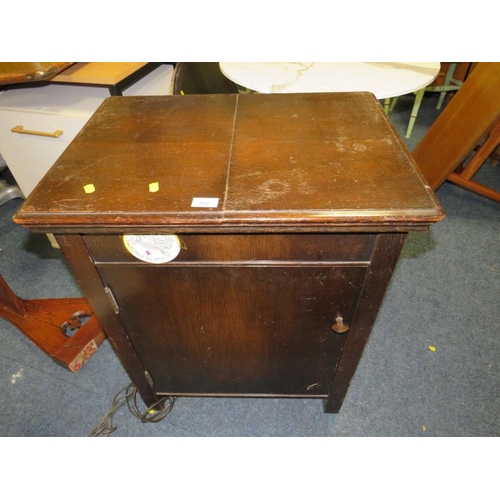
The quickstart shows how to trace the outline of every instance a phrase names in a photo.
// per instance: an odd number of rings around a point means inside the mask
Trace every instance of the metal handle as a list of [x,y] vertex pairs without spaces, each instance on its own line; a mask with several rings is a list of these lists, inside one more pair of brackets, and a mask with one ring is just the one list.
[[347,325],[343,322],[343,318],[340,316],[338,316],[334,325],[331,326],[332,330],[339,334],[342,334],[349,330],[349,326]]
[[22,125],[18,125],[11,129],[11,132],[30,135],[49,137],[57,138],[61,136],[64,132],[61,130],[57,130],[51,133],[49,132],[45,132],[29,130],[24,129]]

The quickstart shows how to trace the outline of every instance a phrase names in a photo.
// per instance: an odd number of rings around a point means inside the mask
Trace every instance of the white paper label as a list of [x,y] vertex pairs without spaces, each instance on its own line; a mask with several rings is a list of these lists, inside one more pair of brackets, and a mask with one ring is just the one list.
[[137,258],[145,262],[156,264],[160,264],[172,261],[180,253],[181,247],[179,238],[175,235],[123,235],[122,239],[126,249]]
[[195,197],[192,201],[191,207],[206,208],[213,208],[217,207],[219,202],[219,198],[201,198]]

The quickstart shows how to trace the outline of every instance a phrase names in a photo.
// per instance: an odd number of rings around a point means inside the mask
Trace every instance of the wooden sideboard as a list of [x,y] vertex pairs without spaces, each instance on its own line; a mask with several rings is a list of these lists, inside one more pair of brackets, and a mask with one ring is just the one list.
[[408,231],[423,231],[445,215],[374,95],[367,93],[263,94],[108,98],[17,212],[14,221],[36,231],[53,232],[73,271],[116,352],[147,405],[156,404],[163,395],[324,398],[327,412],[339,411],[369,335]]

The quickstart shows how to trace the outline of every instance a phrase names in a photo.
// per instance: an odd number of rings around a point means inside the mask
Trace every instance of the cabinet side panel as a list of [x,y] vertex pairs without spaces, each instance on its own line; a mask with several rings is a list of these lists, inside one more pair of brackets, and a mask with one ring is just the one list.
[[347,337],[343,355],[339,364],[331,386],[329,396],[324,410],[329,413],[338,413],[362,354],[365,345],[375,320],[407,234],[403,233],[389,234],[379,234],[366,277],[355,317]]
[[120,320],[113,310],[106,294],[101,280],[82,237],[78,235],[55,235],[57,241],[70,265],[75,276],[85,295],[91,304],[108,338],[129,376],[137,388],[143,400],[148,406],[158,402],[158,398],[149,385],[145,377],[143,368],[131,344]]

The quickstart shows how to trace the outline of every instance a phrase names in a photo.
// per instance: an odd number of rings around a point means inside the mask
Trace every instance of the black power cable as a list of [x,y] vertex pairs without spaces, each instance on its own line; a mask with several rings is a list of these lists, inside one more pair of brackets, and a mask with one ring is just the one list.
[[[112,423],[112,418],[123,406],[127,405],[131,413],[143,423],[156,423],[164,419],[172,410],[177,397],[162,397],[159,401],[142,412],[139,409],[137,400],[138,390],[132,383],[116,394],[110,407],[97,426],[91,432],[90,437],[96,437],[100,436],[109,437],[118,427]],[[161,405],[165,406],[160,410],[155,410],[155,408]]]

